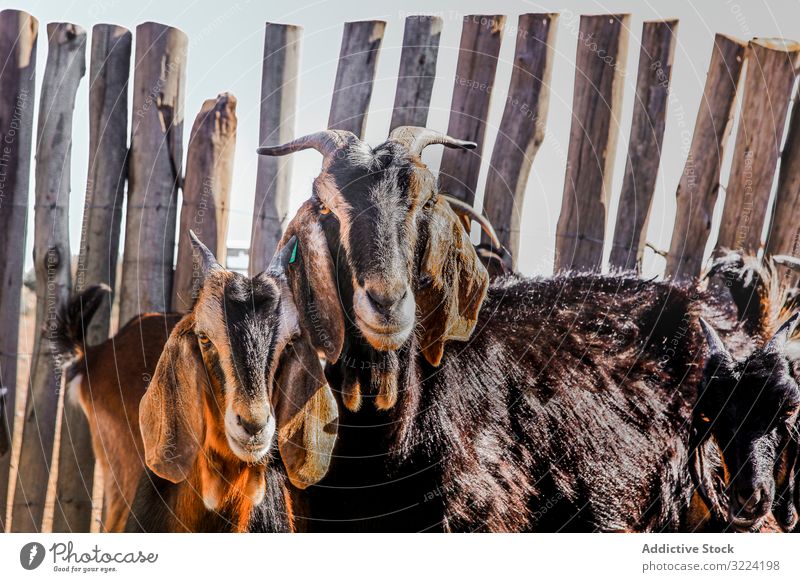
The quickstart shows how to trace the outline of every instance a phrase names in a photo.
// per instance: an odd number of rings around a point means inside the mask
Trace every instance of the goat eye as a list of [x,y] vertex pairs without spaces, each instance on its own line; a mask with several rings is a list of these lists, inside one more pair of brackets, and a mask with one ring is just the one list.
[[436,201],[435,196],[431,196],[426,202],[424,205],[424,209],[428,209],[432,208]]
[[322,202],[320,202],[319,205],[319,210],[320,214],[326,215],[330,213],[331,211],[329,207]]
[[198,333],[198,338],[200,343],[203,348],[207,348],[211,346],[212,344],[211,340],[208,337],[208,336],[202,333]]
[[704,423],[710,423],[711,421],[711,419],[706,415],[701,413],[700,418]]

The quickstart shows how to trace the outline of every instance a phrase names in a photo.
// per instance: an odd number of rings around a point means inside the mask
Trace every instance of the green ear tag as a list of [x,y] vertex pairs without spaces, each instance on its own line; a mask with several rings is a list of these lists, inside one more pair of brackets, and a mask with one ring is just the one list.
[[296,260],[298,245],[299,240],[298,242],[296,239],[295,244],[289,261],[289,265],[295,262]]

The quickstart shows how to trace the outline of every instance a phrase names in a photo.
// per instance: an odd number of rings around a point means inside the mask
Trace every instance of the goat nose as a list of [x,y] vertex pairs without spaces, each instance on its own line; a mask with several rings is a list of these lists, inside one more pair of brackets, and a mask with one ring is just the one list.
[[408,291],[405,289],[401,292],[386,292],[380,291],[374,288],[367,287],[365,290],[367,295],[373,308],[380,313],[384,314],[388,313],[391,309],[406,297]]
[[740,488],[737,494],[737,500],[741,508],[742,508],[748,511],[752,511],[758,507],[764,494],[763,488],[757,487],[753,488],[749,487],[744,488]]
[[266,425],[260,422],[252,422],[244,419],[239,415],[237,415],[237,422],[244,430],[249,436],[256,436],[260,434],[263,430]]

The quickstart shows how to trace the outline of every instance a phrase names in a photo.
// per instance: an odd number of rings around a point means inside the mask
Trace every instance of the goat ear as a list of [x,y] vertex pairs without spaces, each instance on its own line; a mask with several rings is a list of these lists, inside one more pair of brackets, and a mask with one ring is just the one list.
[[423,236],[421,240],[426,242],[420,266],[419,287],[415,293],[422,331],[420,343],[423,354],[431,365],[438,366],[442,359],[445,342],[449,340],[468,340],[477,322],[477,316],[489,285],[489,276],[478,257],[466,231],[444,197],[438,196],[430,212],[427,224],[427,242]]
[[312,200],[308,200],[300,208],[285,232],[278,253],[282,255],[295,236],[285,274],[292,291],[303,331],[310,340],[313,347],[324,353],[327,360],[332,363],[338,360],[342,350],[345,330],[344,315],[340,302],[334,264],[328,249],[327,241],[318,219],[319,215],[316,205]]
[[276,379],[273,402],[276,412],[279,451],[291,483],[300,489],[304,489],[322,479],[327,472],[338,430],[338,409],[332,392],[326,381],[316,349],[307,341],[301,337],[285,348]]
[[780,465],[781,469],[775,481],[776,491],[772,509],[773,516],[784,531],[790,531],[797,525],[798,517],[798,507],[796,503],[798,448],[798,442],[792,433],[781,453]]
[[717,456],[715,463],[710,457],[709,451],[717,445],[708,437],[693,443],[690,454],[689,471],[694,487],[714,520],[720,524],[727,522],[727,513],[724,500],[724,475],[725,471],[722,459]]
[[6,416],[6,396],[8,389],[4,387],[0,387],[0,459],[11,449],[11,439],[8,428],[8,424]]
[[146,465],[157,475],[174,483],[178,483],[186,479],[202,443],[204,430],[202,392],[207,380],[205,367],[193,330],[193,318],[191,314],[183,318],[173,330],[158,361],[153,378],[141,401],[139,409],[140,425],[144,445]]

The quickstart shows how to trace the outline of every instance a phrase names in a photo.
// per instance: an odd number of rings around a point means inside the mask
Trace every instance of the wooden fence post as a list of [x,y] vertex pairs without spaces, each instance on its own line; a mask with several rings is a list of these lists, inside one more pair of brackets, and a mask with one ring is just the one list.
[[[484,212],[493,225],[501,242],[511,253],[516,267],[520,241],[520,222],[524,196],[532,163],[544,138],[548,111],[549,91],[558,14],[523,14],[519,18],[514,64],[502,119],[493,150],[486,181],[484,200]],[[489,243],[488,238],[484,233],[482,242]]]
[[[0,330],[0,388],[6,388],[4,414],[0,413],[0,423],[4,423],[9,436],[13,435],[17,368],[20,309],[29,188],[32,141],[38,20],[25,12],[17,10],[2,10],[0,14],[0,61],[5,64],[0,68],[0,191]],[[11,449],[4,455],[0,453],[0,529],[7,530],[5,517],[11,453]]]
[[182,31],[157,23],[149,22],[137,26],[133,95],[133,105],[128,178],[128,195],[120,304],[120,324],[145,311],[167,311],[171,303],[178,188],[181,181],[182,169],[185,78],[188,39]]
[[623,92],[623,69],[627,54],[629,14],[613,15],[581,16],[579,27],[571,129],[562,205],[556,232],[555,270],[572,269],[599,269],[602,262],[607,210],[609,200]]
[[41,93],[36,150],[34,260],[36,275],[36,328],[38,332],[32,363],[23,430],[23,436],[13,508],[12,532],[39,532],[42,522],[54,441],[58,397],[61,386],[61,361],[52,344],[58,309],[69,299],[71,288],[71,263],[68,212],[69,206],[72,121],[77,88],[85,73],[86,32],[76,25],[67,23],[51,23],[47,25],[48,52]]
[[442,19],[436,16],[414,15],[406,18],[398,78],[390,130],[400,126],[426,126],[430,101],[436,74],[436,66],[442,26]]
[[382,21],[345,22],[328,124],[328,128],[348,130],[363,138],[367,120],[367,115],[371,98],[375,73],[386,23]]
[[750,42],[747,51],[747,72],[745,77],[743,99],[732,164],[716,249],[727,248],[753,253],[759,250],[766,212],[782,143],[786,120],[800,58],[800,43],[778,39],[757,39]]
[[487,119],[499,53],[506,17],[502,15],[466,15],[463,20],[463,24],[447,133],[452,137],[477,142],[477,148],[471,151],[446,148],[443,153],[439,173],[439,182],[441,191],[473,205],[479,174]]
[[237,125],[235,96],[229,93],[223,93],[216,98],[205,101],[193,124],[188,150],[181,211],[178,247],[178,256],[173,284],[172,311],[186,312],[191,309],[202,282],[200,278],[201,268],[194,263],[194,254],[188,235],[190,228],[215,255],[221,264],[225,265],[229,205]]
[[[89,160],[81,242],[74,290],[79,293],[91,284],[104,283],[113,289],[115,285],[127,157],[127,101],[132,37],[130,31],[123,27],[109,24],[97,24],[92,30],[89,100]],[[58,463],[58,475],[53,526],[53,532],[89,532],[91,527],[94,460],[90,430],[86,417],[74,398],[65,398],[63,404]],[[113,298],[107,297],[86,328],[85,341],[86,345],[96,345],[108,338]]]
[[658,174],[663,140],[678,20],[644,22],[638,68],[635,103],[628,147],[628,153],[610,256],[610,265],[616,269],[640,271],[646,236],[647,226]]
[[737,88],[744,63],[746,44],[728,36],[717,34],[714,41],[713,52],[686,162],[677,190],[677,211],[665,274],[677,280],[690,280],[700,274],[705,246],[710,232],[713,213],[718,193],[721,163],[725,146],[730,132]]
[[[791,116],[789,131],[781,157],[781,163],[777,190],[772,212],[772,219],[766,247],[768,254],[785,254],[800,257],[800,104],[800,87],[794,101],[794,106]],[[784,273],[796,279],[797,273]]]
[[[268,23],[265,27],[265,38],[261,85],[261,98],[259,143],[264,146],[284,143],[293,140],[297,97],[301,27]],[[249,263],[249,271],[251,276],[261,272],[267,267],[281,237],[287,216],[291,182],[293,156],[259,156],[258,161]]]

